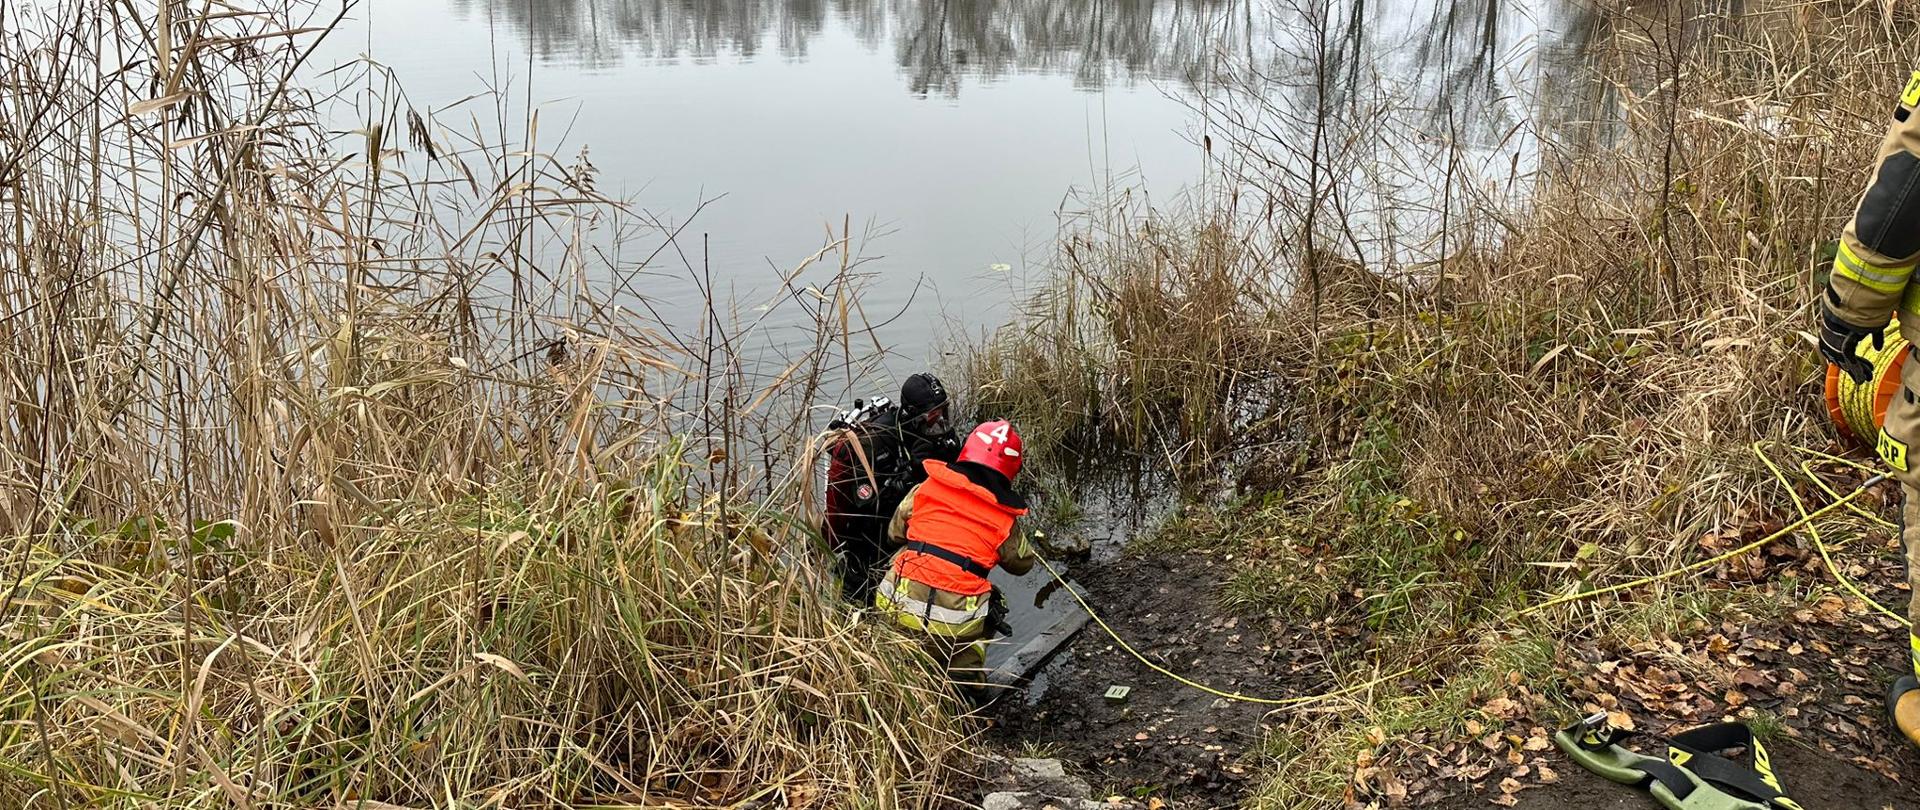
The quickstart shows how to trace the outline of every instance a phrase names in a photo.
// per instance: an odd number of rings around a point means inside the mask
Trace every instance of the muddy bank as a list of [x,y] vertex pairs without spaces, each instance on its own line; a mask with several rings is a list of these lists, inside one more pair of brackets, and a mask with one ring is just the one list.
[[[1230,807],[1244,797],[1256,776],[1269,707],[1225,699],[1166,679],[1127,654],[1096,626],[1089,626],[1044,670],[1031,694],[1006,698],[994,711],[994,739],[1004,746],[1036,748],[1073,766],[1104,795],[1157,797],[1176,807]],[[1120,559],[1077,572],[1097,610],[1145,656],[1192,679],[1223,690],[1261,696],[1309,695],[1330,688],[1328,661],[1349,647],[1351,641],[1312,627],[1293,627],[1274,619],[1231,616],[1216,608],[1216,592],[1226,572],[1199,554],[1184,553]],[[1104,695],[1112,685],[1131,688],[1124,702],[1109,701]]]
[[[1808,808],[1920,808],[1920,756],[1893,734],[1881,712],[1881,691],[1904,658],[1904,631],[1868,613],[1864,605],[1821,593],[1811,550],[1786,542],[1750,563],[1714,572],[1702,587],[1746,594],[1750,603],[1777,606],[1758,617],[1737,608],[1654,638],[1555,637],[1550,664],[1530,678],[1481,695],[1460,714],[1460,725],[1390,735],[1365,755],[1364,773],[1347,769],[1353,806],[1655,808],[1646,794],[1592,777],[1547,743],[1545,736],[1563,719],[1598,707],[1624,712],[1652,735],[1631,743],[1642,750],[1664,735],[1728,717],[1760,717],[1773,726],[1770,750],[1791,795]],[[1152,672],[1091,625],[1044,670],[1033,691],[1004,700],[993,712],[993,740],[1001,749],[1055,756],[1094,787],[1094,795],[1157,798],[1175,808],[1239,807],[1279,763],[1265,746],[1287,717],[1258,704],[1224,700]],[[1231,572],[1198,552],[1132,555],[1077,571],[1095,607],[1138,650],[1165,667],[1217,688],[1265,697],[1311,696],[1338,687],[1329,673],[1347,671],[1371,642],[1360,629],[1318,622],[1292,624],[1274,617],[1234,615],[1220,606],[1219,591]],[[1878,599],[1899,600],[1903,578],[1895,548],[1883,543],[1871,553],[1854,555],[1853,575]],[[1124,703],[1106,699],[1113,685],[1131,688]],[[1817,583],[1811,594],[1772,583]],[[1398,683],[1396,689],[1420,690],[1420,683]],[[1437,689],[1457,673],[1429,682]]]
[[[1920,810],[1920,794],[1910,787],[1832,757],[1794,744],[1769,749],[1786,787],[1807,810]],[[1612,783],[1569,764],[1561,780],[1549,787],[1521,792],[1510,806],[1519,810],[1561,810],[1574,807],[1583,810],[1656,810],[1660,806],[1644,792]],[[1498,806],[1491,800],[1502,795],[1495,790],[1490,794],[1471,794],[1458,796],[1435,805],[1443,810],[1473,810]]]

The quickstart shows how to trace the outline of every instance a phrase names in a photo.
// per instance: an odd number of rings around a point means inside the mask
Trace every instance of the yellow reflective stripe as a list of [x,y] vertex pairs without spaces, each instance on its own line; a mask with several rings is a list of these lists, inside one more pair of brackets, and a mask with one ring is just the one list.
[[934,635],[952,637],[969,637],[983,635],[985,628],[985,619],[980,619],[958,624],[923,619],[910,613],[902,612],[896,614],[897,623],[907,629],[919,631]]
[[951,637],[967,637],[981,635],[985,629],[984,620],[976,620],[962,624],[952,624],[935,621],[924,621],[919,617],[907,612],[894,613],[895,622],[904,629],[922,632],[932,635]]
[[1910,647],[1913,664],[1916,675],[1920,675],[1920,635],[1910,635]]
[[895,579],[889,578],[882,581],[876,593],[876,605],[883,599],[892,605],[894,609],[912,613],[933,621],[949,624],[962,624],[985,618],[991,606],[976,596],[966,597],[962,607],[958,609],[944,607],[901,594],[896,590]]
[[968,609],[962,610],[941,607],[922,600],[901,596],[890,586],[894,580],[889,579],[882,582],[875,595],[875,606],[883,611],[891,613],[896,623],[904,628],[944,636],[976,636],[984,633],[986,616],[991,604],[981,597],[967,597],[964,603]]
[[1914,263],[1892,267],[1882,267],[1863,261],[1849,248],[1843,240],[1835,260],[1834,273],[1881,293],[1896,293],[1905,288],[1914,268]]

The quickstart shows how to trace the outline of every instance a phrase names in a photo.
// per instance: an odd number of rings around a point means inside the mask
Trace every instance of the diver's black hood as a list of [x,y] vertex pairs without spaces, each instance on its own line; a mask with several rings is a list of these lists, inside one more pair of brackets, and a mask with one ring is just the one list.
[[949,396],[943,383],[931,373],[917,373],[906,379],[901,390],[901,407],[904,416],[911,418],[921,416],[948,404]]

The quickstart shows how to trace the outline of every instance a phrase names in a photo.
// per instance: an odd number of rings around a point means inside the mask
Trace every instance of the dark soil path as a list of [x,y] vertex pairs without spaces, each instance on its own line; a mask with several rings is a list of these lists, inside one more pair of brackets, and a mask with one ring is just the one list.
[[[1657,735],[1756,709],[1779,719],[1786,737],[1769,746],[1790,792],[1807,808],[1920,808],[1920,756],[1896,738],[1882,715],[1881,690],[1905,657],[1904,631],[1870,614],[1862,603],[1828,595],[1786,615],[1760,620],[1736,616],[1652,642],[1564,640],[1556,670],[1560,689],[1574,702],[1624,711]],[[1172,808],[1237,807],[1256,786],[1263,742],[1274,721],[1262,705],[1223,700],[1150,671],[1091,624],[1046,669],[1030,694],[1009,696],[990,711],[994,740],[1008,750],[1059,758],[1103,795],[1161,798]],[[1228,573],[1196,552],[1122,558],[1075,572],[1102,615],[1145,655],[1170,669],[1217,688],[1261,696],[1309,695],[1328,690],[1329,661],[1350,658],[1366,641],[1341,628],[1226,615],[1218,607],[1218,588]],[[1658,808],[1645,794],[1592,777],[1552,750],[1525,749],[1535,775],[1509,797],[1500,788],[1504,750],[1488,756],[1489,768],[1432,768],[1429,752],[1470,748],[1477,742],[1421,738],[1380,752],[1411,792],[1398,802],[1357,791],[1359,806],[1431,806],[1454,810],[1502,805],[1529,808]],[[1858,551],[1850,574],[1887,604],[1905,601],[1897,554]],[[1555,723],[1562,712],[1518,690],[1499,723],[1523,737]],[[1801,550],[1784,547],[1758,570],[1707,587],[1755,587],[1792,568],[1805,581],[1816,574]],[[1131,687],[1125,702],[1110,702],[1104,695],[1111,686]],[[1537,783],[1544,763],[1558,776],[1550,785]]]
[[[996,740],[1016,749],[1024,744],[1064,760],[1095,786],[1097,795],[1154,796],[1176,807],[1234,807],[1255,778],[1246,753],[1262,744],[1267,707],[1218,697],[1171,681],[1127,654],[1096,626],[1089,625],[1044,672],[1032,693],[1007,697],[993,712]],[[1120,559],[1076,573],[1097,610],[1145,655],[1166,667],[1215,688],[1259,696],[1287,696],[1325,691],[1326,657],[1347,645],[1345,640],[1274,621],[1225,616],[1215,605],[1223,572],[1201,555],[1185,553]],[[1112,685],[1132,689],[1124,702],[1110,702],[1104,695]]]
[[[1920,810],[1920,792],[1825,754],[1795,744],[1771,750],[1778,770],[1789,789],[1806,810]],[[1642,791],[1617,785],[1569,764],[1560,783],[1519,792],[1515,810],[1658,810],[1659,805]],[[1458,796],[1435,805],[1443,810],[1476,810],[1496,807],[1489,798],[1501,795],[1497,792]]]

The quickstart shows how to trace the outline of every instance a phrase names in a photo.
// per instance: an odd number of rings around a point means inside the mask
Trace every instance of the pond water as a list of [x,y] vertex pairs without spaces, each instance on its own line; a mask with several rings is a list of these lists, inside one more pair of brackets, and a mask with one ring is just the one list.
[[[600,173],[599,188],[684,231],[646,295],[661,312],[685,311],[702,297],[691,277],[711,278],[718,294],[752,305],[849,222],[868,279],[863,304],[889,354],[885,370],[896,376],[927,366],[953,336],[975,336],[1007,320],[1024,287],[1043,275],[1062,219],[1082,210],[1089,197],[1128,188],[1167,201],[1208,178],[1207,128],[1195,112],[1220,73],[1324,71],[1345,95],[1384,85],[1405,96],[1406,119],[1381,121],[1381,141],[1411,152],[1446,113],[1493,166],[1537,148],[1509,132],[1515,121],[1561,101],[1568,66],[1596,24],[1593,11],[1564,0],[601,0],[380,0],[359,5],[313,60],[323,70],[366,56],[392,70],[412,107],[493,122],[517,138],[528,110],[539,111],[541,148],[567,158],[583,147]],[[1312,49],[1302,23],[1316,9],[1329,23],[1324,49]],[[472,100],[491,88],[501,103]]]
[[[391,69],[413,108],[489,120],[519,138],[529,110],[539,110],[541,147],[567,157],[583,147],[600,173],[599,189],[683,230],[662,271],[638,292],[660,313],[696,312],[705,278],[719,294],[751,305],[849,223],[868,278],[862,304],[888,354],[865,393],[884,393],[909,372],[937,364],[942,348],[1007,321],[1026,287],[1044,277],[1060,225],[1094,199],[1127,190],[1163,201],[1213,181],[1204,110],[1220,75],[1257,76],[1278,96],[1299,96],[1302,76],[1342,97],[1391,96],[1374,138],[1414,200],[1439,171],[1421,152],[1445,133],[1510,183],[1534,164],[1539,134],[1519,122],[1570,119],[1581,50],[1601,22],[1589,7],[1564,0],[588,0],[379,0],[362,4],[316,56],[322,70],[366,57]],[[1065,599],[1040,599],[1044,573],[1007,584],[1020,634],[1040,631],[1068,606]],[[1281,141],[1313,125],[1296,117],[1270,134]],[[1389,200],[1380,210],[1400,211],[1408,200]],[[821,266],[800,281],[831,274]],[[758,339],[781,340],[775,327]]]

